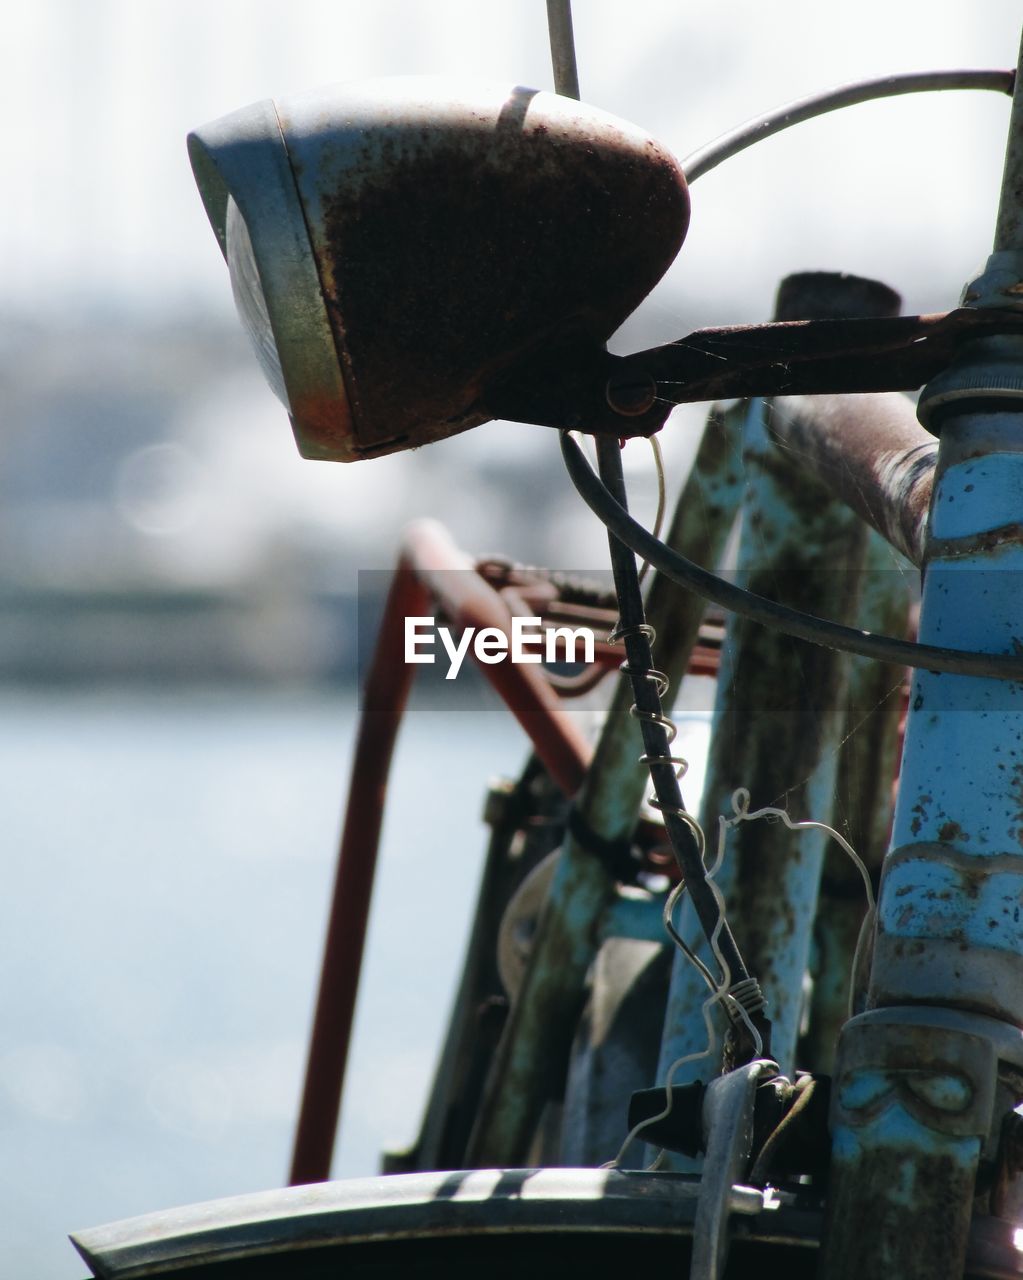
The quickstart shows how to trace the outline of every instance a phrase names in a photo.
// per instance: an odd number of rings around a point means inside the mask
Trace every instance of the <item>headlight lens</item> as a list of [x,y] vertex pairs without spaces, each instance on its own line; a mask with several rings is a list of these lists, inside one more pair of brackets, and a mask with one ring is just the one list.
[[226,216],[226,253],[235,304],[265,377],[281,403],[290,411],[280,360],[269,317],[267,305],[260,279],[249,231],[244,218],[233,197],[228,196]]

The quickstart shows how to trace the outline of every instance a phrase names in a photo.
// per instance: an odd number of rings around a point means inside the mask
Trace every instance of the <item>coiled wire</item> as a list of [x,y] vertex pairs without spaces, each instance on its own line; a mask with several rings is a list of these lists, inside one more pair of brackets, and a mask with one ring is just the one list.
[[[646,680],[654,685],[659,700],[664,698],[670,687],[670,680],[664,672],[652,666],[642,669],[634,668],[627,658],[619,667],[620,671],[631,678],[638,678]],[[662,712],[645,711],[634,702],[629,710],[630,715],[637,720],[658,725],[665,730],[669,747],[677,737],[678,729],[674,722]],[[645,622],[628,627],[617,627],[606,637],[609,644],[622,642],[634,635],[644,635],[651,647],[656,639],[656,631],[649,623]],[[671,754],[663,755],[651,755],[645,752],[639,759],[639,763],[645,766],[653,764],[668,764],[675,767],[677,778],[683,777],[688,768],[688,762],[685,758]],[[664,808],[654,796],[649,799],[651,806],[659,810]]]
[[[684,878],[675,887],[666,901],[663,916],[665,928],[674,943],[701,974],[733,1023],[751,1026],[750,1019],[765,1009],[767,1003],[758,980],[753,975],[731,984],[727,965],[713,948],[724,979],[716,979],[709,968],[684,939],[674,924],[674,911],[686,887]],[[706,861],[706,842],[703,830],[697,819],[682,805],[667,805],[655,795],[649,795],[646,803],[663,814],[669,812],[687,824],[695,838],[701,860]],[[654,685],[659,700],[665,697],[671,685],[666,674],[652,665],[642,669],[633,667],[627,659],[620,666],[620,671],[632,679],[645,679]],[[663,710],[656,712],[644,710],[633,703],[629,712],[635,719],[659,725],[664,730],[669,749],[678,736],[678,726]],[[678,778],[684,777],[689,767],[686,758],[670,751],[657,755],[644,752],[637,760],[646,770],[652,765],[670,765]],[[609,644],[623,642],[631,635],[643,635],[652,647],[656,639],[656,631],[649,623],[643,622],[627,627],[616,626],[607,637]],[[712,877],[720,865],[720,855],[707,876]]]
[[[643,669],[635,668],[627,659],[618,666],[620,671],[631,679],[643,679],[653,684],[659,701],[666,696],[670,688],[670,680],[664,672],[652,666]],[[634,702],[629,709],[630,715],[638,721],[656,724],[664,730],[669,749],[677,737],[678,727],[664,712],[645,711]],[[649,806],[661,812],[671,812],[687,823],[694,834],[702,857],[706,848],[702,829],[693,817],[683,806],[665,805],[654,794],[646,799]],[[644,752],[638,759],[638,763],[648,769],[653,765],[668,765],[675,769],[676,778],[682,779],[690,767],[686,758],[670,752],[666,754],[656,755]],[[616,626],[607,637],[608,644],[619,643],[634,635],[643,635],[652,647],[656,639],[656,630],[648,623],[644,622],[627,627]]]

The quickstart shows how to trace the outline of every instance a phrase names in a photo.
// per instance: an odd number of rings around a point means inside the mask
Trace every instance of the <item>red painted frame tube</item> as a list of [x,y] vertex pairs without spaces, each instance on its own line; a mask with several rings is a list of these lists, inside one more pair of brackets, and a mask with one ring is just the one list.
[[[456,627],[496,626],[506,631],[512,615],[504,598],[475,572],[472,560],[457,548],[445,530],[433,521],[422,521],[407,529],[365,686],[319,988],[289,1179],[292,1185],[325,1180],[329,1177],[364,947],[389,770],[398,731],[416,668],[404,662],[404,618],[440,609]],[[591,748],[536,665],[501,663],[480,668],[533,741],[534,749],[565,794],[576,792],[590,761]]]
[[290,1185],[326,1180],[329,1174],[362,960],[389,769],[414,670],[403,662],[403,617],[423,613],[429,604],[428,593],[402,556],[391,585],[365,691],[365,707],[374,709],[361,715],[350,778],[348,796],[300,1110],[289,1177]]

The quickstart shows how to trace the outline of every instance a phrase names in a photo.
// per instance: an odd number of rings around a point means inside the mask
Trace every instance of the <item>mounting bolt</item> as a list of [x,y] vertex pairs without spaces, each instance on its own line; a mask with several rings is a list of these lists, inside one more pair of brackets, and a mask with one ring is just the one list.
[[613,376],[608,380],[605,391],[607,403],[614,412],[622,416],[637,417],[647,413],[654,405],[656,398],[656,385],[652,376],[641,371],[627,370]]

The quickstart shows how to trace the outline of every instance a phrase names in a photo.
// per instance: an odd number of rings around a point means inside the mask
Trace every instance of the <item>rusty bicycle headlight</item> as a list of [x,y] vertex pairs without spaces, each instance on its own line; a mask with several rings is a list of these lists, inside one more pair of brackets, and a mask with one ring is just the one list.
[[236,302],[269,382],[289,411],[300,451],[308,457],[349,461],[417,446],[520,409],[528,418],[530,389],[542,367],[600,357],[607,339],[659,279],[682,245],[690,214],[686,184],[676,159],[642,131],[601,111],[552,94],[523,88],[409,77],[356,83],[244,108],[189,135],[189,152],[199,191],[229,266]]
[[268,379],[289,411],[300,451],[307,457],[348,461],[415,447],[497,417],[620,437],[654,434],[675,404],[723,398],[918,388],[946,366],[963,340],[1023,328],[1019,310],[967,306],[944,315],[769,323],[698,330],[669,344],[625,356],[610,356],[605,341],[658,281],[682,245],[689,219],[688,181],[776,132],[822,113],[890,94],[949,88],[1011,89],[1011,72],[950,71],[887,77],[832,89],[748,122],[680,161],[634,126],[569,98],[523,88],[413,77],[360,82],[251,106],[190,134],[189,149],[199,189],[230,269],[236,301]]

